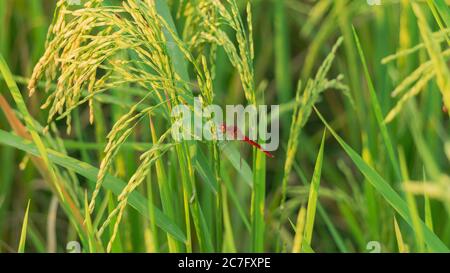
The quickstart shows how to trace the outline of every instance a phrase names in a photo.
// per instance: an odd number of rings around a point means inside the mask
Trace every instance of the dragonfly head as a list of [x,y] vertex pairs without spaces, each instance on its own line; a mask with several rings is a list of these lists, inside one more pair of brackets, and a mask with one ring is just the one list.
[[227,124],[223,123],[221,124],[220,125],[220,131],[223,133],[225,133],[227,128],[226,129],[226,125]]

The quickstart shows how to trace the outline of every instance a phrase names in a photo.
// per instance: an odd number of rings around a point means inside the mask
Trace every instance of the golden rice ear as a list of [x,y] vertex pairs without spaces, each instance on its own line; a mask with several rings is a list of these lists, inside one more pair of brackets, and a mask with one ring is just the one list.
[[[138,14],[136,7],[133,9],[126,5],[112,8],[101,5],[103,1],[87,1],[83,8],[75,9],[68,9],[65,4],[61,2],[49,34],[46,51],[35,67],[28,87],[32,96],[36,91],[38,83],[43,79],[47,82],[51,82],[58,78],[57,84],[51,87],[52,101],[47,101],[44,106],[49,108],[49,122],[61,117],[66,116],[69,128],[70,112],[84,102],[88,102],[90,110],[89,121],[94,122],[93,106],[95,97],[93,95],[116,87],[124,83],[144,81],[137,70],[132,73],[125,69],[118,69],[117,65],[129,66],[125,63],[121,63],[116,61],[119,52],[131,50],[143,59],[139,60],[149,66],[159,62],[154,55],[149,57],[144,46],[148,41],[139,35],[139,28],[144,28],[129,23],[127,19],[122,19],[111,15],[115,12],[131,12],[136,20],[141,20],[142,16]],[[122,77],[126,80],[116,81],[111,81],[111,75],[113,70],[116,76],[122,72]],[[97,77],[99,70],[106,71],[105,76],[101,78]],[[155,40],[155,44],[161,52],[162,49]],[[131,0],[126,2],[132,5],[137,5]],[[146,37],[157,39],[153,34]],[[156,29],[150,25],[146,29]]]
[[321,94],[328,89],[335,89],[344,92],[348,92],[349,88],[343,83],[343,75],[338,75],[334,80],[328,80],[327,75],[329,72],[336,56],[337,51],[343,42],[343,37],[340,37],[334,45],[332,50],[319,68],[314,79],[309,79],[303,90],[302,85],[300,80],[298,84],[296,98],[297,103],[293,113],[292,118],[284,168],[284,174],[282,182],[282,195],[279,207],[284,208],[286,199],[287,184],[294,162],[295,156],[297,153],[299,143],[298,140],[301,131],[308,121],[314,106],[320,99]]
[[36,88],[34,86],[30,86],[29,89],[29,97],[32,97],[36,91]]

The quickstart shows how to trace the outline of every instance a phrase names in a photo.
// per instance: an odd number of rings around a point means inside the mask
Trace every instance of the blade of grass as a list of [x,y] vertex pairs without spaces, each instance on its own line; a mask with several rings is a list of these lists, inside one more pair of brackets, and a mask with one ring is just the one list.
[[[51,161],[60,166],[71,170],[88,179],[89,183],[94,183],[97,181],[98,169],[86,163],[77,160],[68,156],[51,150],[47,150]],[[28,153],[32,155],[39,156],[39,151],[35,145],[24,139],[7,132],[0,130],[0,143],[10,146]],[[176,224],[158,209],[159,208],[154,207],[154,211],[157,224],[160,228],[170,234],[176,239],[183,243],[186,239],[186,237]],[[136,209],[139,213],[145,217],[149,217],[149,213],[147,211],[148,202],[139,192],[133,192],[129,198],[129,204]],[[125,182],[113,176],[109,175],[105,178],[104,189],[111,190],[115,195],[120,195],[125,186]]]
[[397,179],[402,180],[401,174],[397,158],[395,154],[392,142],[386,125],[384,119],[380,104],[378,99],[373,82],[371,78],[362,47],[357,33],[355,28],[353,25],[353,32],[358,51],[363,67],[364,72],[369,89],[370,95],[370,99],[371,103],[379,128],[381,132],[384,143],[389,156],[389,159],[395,173]]
[[254,168],[253,192],[252,197],[252,205],[251,210],[252,220],[251,224],[252,228],[252,252],[264,252],[264,241],[265,223],[264,219],[265,211],[265,198],[266,186],[265,165],[266,159],[264,154],[256,150],[254,150],[255,155]]
[[158,253],[160,248],[159,243],[158,234],[158,230],[156,224],[155,213],[153,203],[154,205],[154,197],[152,181],[152,175],[150,171],[146,183],[146,185],[148,201],[147,205],[149,214],[149,219],[150,221],[149,228],[148,228],[152,238],[151,252],[153,252]]
[[[433,219],[432,215],[431,202],[429,197],[427,193],[424,193],[424,206],[425,218],[425,222],[429,229],[433,231],[434,230],[433,225]],[[425,184],[426,178],[426,174],[424,169],[423,172],[423,180]]]
[[23,220],[23,221],[20,238],[18,249],[18,253],[24,253],[25,251],[25,247],[27,235],[28,224],[28,220],[30,204],[30,200],[29,199],[26,210]]
[[400,253],[407,253],[408,251],[408,249],[403,240],[403,237],[399,226],[397,221],[395,217],[394,218],[394,226],[395,232],[398,248]]
[[[397,192],[395,192],[389,184],[371,167],[342,139],[326,121],[319,111],[315,108],[316,113],[344,150],[356,165],[361,172],[366,178],[385,199],[399,214],[413,229],[414,227],[413,222],[410,216],[407,204],[400,196]],[[420,223],[423,230],[426,243],[433,251],[440,252],[448,252],[450,251],[446,245],[431,231],[428,228],[421,220]]]
[[295,234],[294,241],[292,249],[292,253],[300,253],[302,249],[302,246],[304,239],[303,240],[304,234],[304,230],[306,218],[306,210],[304,206],[302,206],[299,211],[297,218],[297,222],[295,228]]
[[224,242],[224,249],[227,253],[228,252],[236,253],[237,251],[235,240],[233,232],[233,226],[231,222],[230,214],[230,210],[228,204],[228,200],[227,195],[228,193],[224,185],[222,185],[223,205],[224,231],[225,235]]
[[85,213],[85,222],[88,235],[88,245],[89,253],[94,253],[99,252],[100,248],[101,249],[96,237],[96,232],[95,232],[93,227],[89,210],[88,195],[86,190],[85,195],[84,201]]
[[447,27],[450,27],[450,9],[448,4],[448,0],[447,2],[447,4],[445,0],[433,0],[434,4],[435,4]]
[[[334,225],[332,221],[323,207],[319,202],[318,207],[318,209],[317,207],[319,214],[325,223],[339,251],[343,253],[347,253],[348,251],[347,247],[346,247],[343,239]],[[298,163],[295,160],[293,165],[295,170],[301,179],[304,185],[307,187],[308,183],[307,179],[304,174],[301,170]]]
[[322,166],[324,150],[324,146],[326,134],[326,131],[324,131],[320,148],[317,158],[313,176],[310,187],[306,217],[305,232],[304,239],[307,244],[311,245],[312,238],[315,218],[318,199],[318,196],[320,184],[322,170]]

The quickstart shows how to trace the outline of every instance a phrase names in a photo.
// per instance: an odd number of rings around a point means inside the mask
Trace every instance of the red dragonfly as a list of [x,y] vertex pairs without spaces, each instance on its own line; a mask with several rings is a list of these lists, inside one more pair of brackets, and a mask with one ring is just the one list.
[[274,158],[274,155],[272,154],[268,151],[262,148],[262,146],[248,137],[243,134],[242,133],[238,128],[237,126],[228,126],[224,123],[222,123],[220,127],[220,129],[222,133],[230,135],[233,139],[236,139],[241,140],[254,147],[255,147],[262,152],[268,157],[270,158]]

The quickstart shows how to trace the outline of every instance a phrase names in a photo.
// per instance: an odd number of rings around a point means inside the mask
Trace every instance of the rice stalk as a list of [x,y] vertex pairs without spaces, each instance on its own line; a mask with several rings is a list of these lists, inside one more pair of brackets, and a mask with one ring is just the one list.
[[329,89],[335,89],[347,92],[348,90],[346,86],[342,83],[343,78],[342,74],[332,80],[328,80],[326,77],[330,69],[336,53],[343,40],[341,37],[334,46],[331,52],[324,61],[318,71],[314,79],[308,81],[306,86],[302,91],[302,85],[300,81],[298,85],[296,99],[297,105],[293,113],[287,151],[286,160],[284,166],[284,174],[282,182],[282,195],[280,205],[281,209],[283,209],[286,198],[286,194],[288,181],[299,144],[298,139],[302,129],[307,122],[311,114],[313,107],[319,100],[322,93]]

